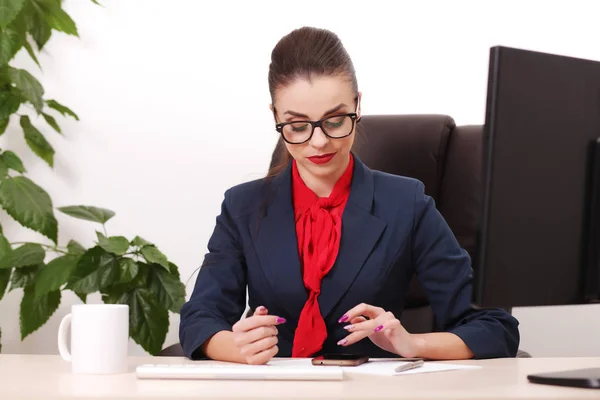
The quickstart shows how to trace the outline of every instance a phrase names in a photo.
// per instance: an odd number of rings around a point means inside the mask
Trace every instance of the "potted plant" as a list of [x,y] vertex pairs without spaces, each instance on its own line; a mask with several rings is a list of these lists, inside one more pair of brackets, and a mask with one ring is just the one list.
[[[157,354],[162,348],[168,329],[168,311],[178,313],[185,298],[185,288],[180,279],[178,268],[153,244],[139,236],[131,238],[108,235],[105,224],[115,216],[114,212],[104,208],[86,205],[78,205],[55,207],[50,196],[41,185],[30,179],[20,157],[9,149],[0,149],[0,207],[24,229],[31,229],[46,237],[47,243],[14,242],[0,229],[0,301],[6,291],[22,288],[23,296],[20,306],[20,331],[22,340],[45,324],[60,305],[63,290],[71,290],[85,303],[88,294],[99,292],[103,302],[128,304],[130,312],[130,337],[150,354]],[[23,48],[39,67],[36,54],[43,49],[55,30],[78,37],[77,25],[62,7],[61,0],[0,0],[0,135],[4,134],[9,124],[18,124],[31,151],[52,168],[54,163],[54,149],[33,123],[41,118],[60,135],[61,129],[55,117],[63,116],[79,120],[77,114],[54,99],[46,99],[42,85],[29,71],[11,66],[11,60]],[[98,224],[97,239],[92,247],[86,248],[73,239],[62,246],[55,211]]]

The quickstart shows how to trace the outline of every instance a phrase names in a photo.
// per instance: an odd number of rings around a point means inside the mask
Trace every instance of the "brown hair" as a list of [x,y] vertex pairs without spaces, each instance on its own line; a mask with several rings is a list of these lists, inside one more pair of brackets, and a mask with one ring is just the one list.
[[[355,94],[358,95],[358,87],[355,70],[351,59],[338,36],[328,30],[310,27],[302,27],[291,32],[282,38],[276,45],[271,54],[271,62],[269,68],[268,81],[271,98],[273,105],[276,90],[298,78],[310,79],[314,76],[333,75],[343,74],[347,76],[351,83]],[[283,140],[279,138],[267,177],[272,177],[282,172],[291,160],[291,156],[285,146]]]

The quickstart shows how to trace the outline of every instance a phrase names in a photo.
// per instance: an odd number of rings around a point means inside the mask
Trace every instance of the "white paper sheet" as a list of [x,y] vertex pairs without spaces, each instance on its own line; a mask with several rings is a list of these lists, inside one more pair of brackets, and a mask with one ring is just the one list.
[[[414,374],[439,372],[455,370],[470,370],[482,368],[480,366],[453,364],[443,362],[425,361],[423,366],[402,372],[395,372],[395,368],[408,362],[399,361],[391,359],[373,359],[359,366],[353,367],[313,366],[315,368],[341,368],[346,372],[358,374],[364,374],[382,376],[390,376]],[[292,368],[297,367],[307,367],[312,365],[310,359],[301,359],[279,360],[270,360],[269,365],[283,366]]]

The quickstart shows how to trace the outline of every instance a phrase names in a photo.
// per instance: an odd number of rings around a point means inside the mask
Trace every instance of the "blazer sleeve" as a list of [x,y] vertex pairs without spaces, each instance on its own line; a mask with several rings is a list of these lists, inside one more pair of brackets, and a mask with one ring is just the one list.
[[223,201],[220,214],[216,219],[216,225],[208,244],[208,252],[199,271],[193,292],[189,300],[181,307],[179,335],[181,345],[186,356],[192,359],[207,358],[200,350],[203,343],[219,331],[228,330],[240,319],[246,305],[246,270],[244,258],[237,230],[231,214],[231,206],[230,191],[228,190]]
[[517,319],[502,309],[490,309],[476,310],[471,306],[473,273],[470,256],[459,244],[446,222],[435,206],[433,199],[424,193],[424,184],[417,182],[415,202],[415,217],[413,231],[412,255],[417,275],[427,295],[437,320],[439,329],[453,333],[460,337],[474,354],[476,359],[503,357],[513,357],[517,354],[520,338]]

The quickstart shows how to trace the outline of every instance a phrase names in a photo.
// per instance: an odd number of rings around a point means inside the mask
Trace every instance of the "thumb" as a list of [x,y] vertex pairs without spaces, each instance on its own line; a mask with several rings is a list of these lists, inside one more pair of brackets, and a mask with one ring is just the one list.
[[263,306],[258,306],[254,312],[253,316],[267,315],[268,314],[268,310]]

